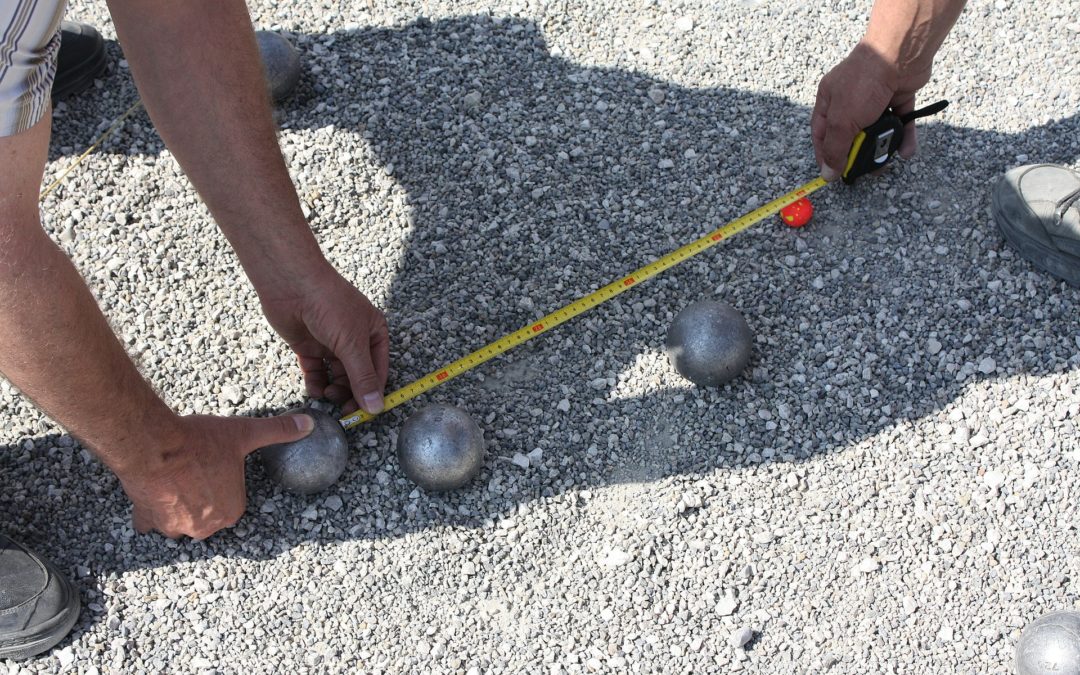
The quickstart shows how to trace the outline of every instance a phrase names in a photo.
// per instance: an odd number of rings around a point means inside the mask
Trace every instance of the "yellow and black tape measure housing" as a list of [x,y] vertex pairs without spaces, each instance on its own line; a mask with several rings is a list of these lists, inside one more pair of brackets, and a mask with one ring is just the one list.
[[934,114],[942,110],[948,105],[948,101],[943,100],[900,116],[888,108],[875,122],[858,133],[852,145],[842,177],[844,183],[851,184],[859,177],[877,170],[885,166],[899,148],[903,140],[905,125],[918,118]]

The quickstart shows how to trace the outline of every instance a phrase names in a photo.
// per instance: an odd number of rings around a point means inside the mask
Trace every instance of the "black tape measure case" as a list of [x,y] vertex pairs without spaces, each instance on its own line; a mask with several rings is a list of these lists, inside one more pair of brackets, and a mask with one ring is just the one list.
[[899,148],[903,140],[904,126],[913,120],[940,112],[948,105],[948,101],[942,100],[901,116],[888,109],[874,123],[860,131],[852,145],[842,178],[845,183],[852,184],[859,177],[875,171],[885,166]]

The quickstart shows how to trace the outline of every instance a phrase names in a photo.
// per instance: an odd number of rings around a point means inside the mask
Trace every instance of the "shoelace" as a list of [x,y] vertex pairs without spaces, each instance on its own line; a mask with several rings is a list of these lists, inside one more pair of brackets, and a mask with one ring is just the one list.
[[1059,202],[1056,216],[1059,224],[1064,220],[1066,212],[1075,204],[1080,203],[1080,187],[1068,194]]

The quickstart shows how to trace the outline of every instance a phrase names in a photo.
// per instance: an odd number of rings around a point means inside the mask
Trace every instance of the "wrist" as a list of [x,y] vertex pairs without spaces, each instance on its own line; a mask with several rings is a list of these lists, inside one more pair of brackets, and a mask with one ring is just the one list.
[[[840,82],[842,87],[854,93],[866,102],[873,101],[875,106],[883,108],[889,104],[902,81],[901,75],[896,64],[880,53],[877,48],[861,40],[853,49],[849,55],[836,70],[840,73]],[[863,121],[869,123],[872,119]]]
[[114,443],[96,450],[103,463],[119,478],[126,488],[131,485],[153,480],[169,472],[183,453],[186,443],[180,416],[167,408],[163,413],[148,415],[132,423],[133,429],[121,435],[120,439]]
[[329,266],[311,229],[297,208],[295,217],[263,220],[261,228],[237,227],[231,223],[227,225],[219,220],[222,229],[230,240],[245,272],[260,297],[278,297],[284,294],[294,294],[295,287],[309,277],[322,271]]
[[874,81],[879,82],[891,91],[895,91],[902,77],[900,58],[890,46],[878,43],[868,36],[862,39],[852,50],[849,59],[859,63],[861,72]]
[[873,6],[865,34],[861,43],[874,51],[887,63],[893,66],[901,79],[927,72],[932,68],[934,57],[965,4],[964,0],[877,0]]
[[287,256],[277,261],[268,258],[260,261],[258,268],[249,271],[248,275],[260,300],[264,303],[285,300],[290,300],[305,296],[321,287],[330,274],[336,276],[336,271],[316,246],[314,251],[298,255]]

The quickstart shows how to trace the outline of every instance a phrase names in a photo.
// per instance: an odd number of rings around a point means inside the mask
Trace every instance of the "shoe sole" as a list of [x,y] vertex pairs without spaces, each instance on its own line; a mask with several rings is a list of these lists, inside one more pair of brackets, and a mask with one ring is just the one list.
[[64,611],[49,624],[36,634],[28,636],[8,645],[0,646],[0,660],[9,659],[17,661],[30,658],[49,650],[64,639],[68,635],[80,616],[81,606],[78,595],[74,587],[65,580],[70,597],[70,601]]
[[1076,287],[1080,287],[1080,260],[1056,249],[1050,248],[1024,234],[1023,229],[1017,226],[1007,218],[999,201],[999,191],[994,189],[992,201],[992,214],[999,230],[1009,243],[1017,249],[1023,257],[1036,267]]

